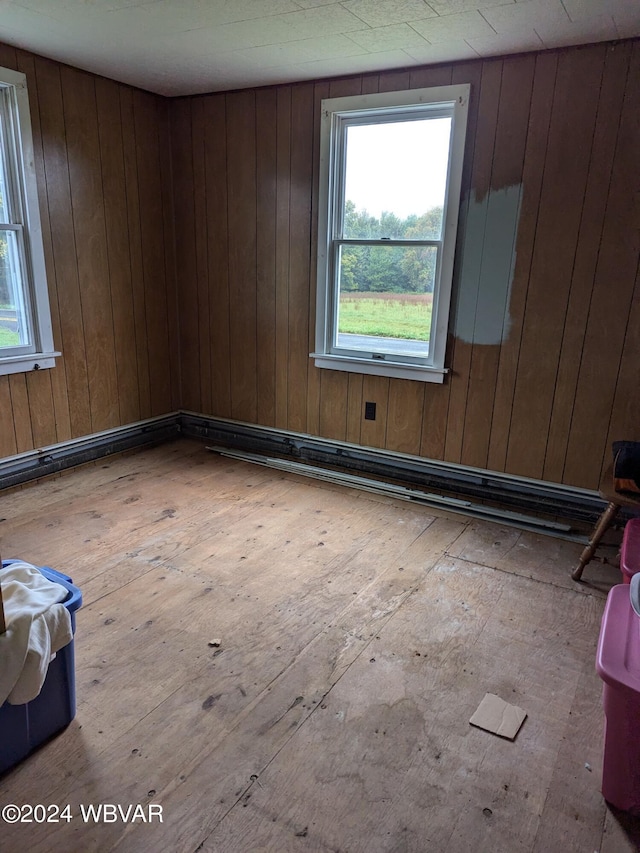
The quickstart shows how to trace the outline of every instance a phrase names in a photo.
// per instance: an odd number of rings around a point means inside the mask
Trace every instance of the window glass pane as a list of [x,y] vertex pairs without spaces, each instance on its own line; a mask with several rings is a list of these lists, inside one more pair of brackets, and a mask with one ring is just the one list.
[[447,178],[451,129],[451,118],[430,118],[394,122],[350,125],[346,127],[345,205],[343,236],[352,239],[440,239]]
[[28,317],[24,299],[20,271],[18,238],[15,231],[0,231],[0,348],[29,345]]
[[335,344],[350,349],[428,357],[433,297],[438,248],[434,246],[401,246],[341,245],[339,255],[339,275],[338,318]]
[[6,171],[6,165],[4,161],[4,145],[2,121],[2,114],[0,110],[0,223],[9,223]]

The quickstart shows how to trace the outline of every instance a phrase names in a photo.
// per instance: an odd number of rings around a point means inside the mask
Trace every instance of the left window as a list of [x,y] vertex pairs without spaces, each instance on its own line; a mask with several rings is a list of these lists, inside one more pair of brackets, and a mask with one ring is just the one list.
[[54,350],[39,209],[27,86],[25,74],[0,67],[0,375],[54,367],[57,354]]

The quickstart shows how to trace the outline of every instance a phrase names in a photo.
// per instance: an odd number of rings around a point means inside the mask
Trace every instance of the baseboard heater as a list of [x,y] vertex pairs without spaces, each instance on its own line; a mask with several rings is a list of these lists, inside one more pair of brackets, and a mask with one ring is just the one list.
[[368,448],[309,435],[250,425],[236,421],[208,418],[186,411],[181,418],[182,435],[204,439],[220,450],[239,451],[267,459],[272,466],[288,463],[304,464],[333,478],[346,474],[358,477],[362,487],[375,485],[376,489],[394,486],[409,489],[408,499],[417,500],[417,491],[430,494],[433,505],[457,507],[459,511],[470,511],[470,504],[480,507],[477,511],[486,517],[491,513],[495,521],[499,521],[503,512],[532,513],[547,516],[546,520],[537,519],[535,523],[538,527],[548,522],[570,530],[570,521],[593,524],[604,509],[604,503],[597,492],[389,451]]
[[[255,457],[247,460],[374,491],[457,511],[501,522],[554,530],[561,536],[571,532],[570,521],[592,524],[602,512],[604,503],[597,492],[399,453],[356,445],[313,436],[182,411],[177,412],[9,457],[0,460],[0,490],[18,485],[117,453],[165,442],[181,436],[207,441],[221,451],[248,454]],[[529,513],[535,514],[527,521],[523,515]]]
[[168,441],[177,438],[180,434],[179,413],[173,413],[132,424],[15,455],[0,460],[0,489],[12,487],[121,452]]
[[586,537],[574,533],[570,525],[455,498],[421,491],[350,474],[332,471],[292,461],[261,456],[241,451],[228,450],[218,447],[208,447],[207,449],[229,458],[237,459],[283,471],[369,492],[462,514],[505,525],[584,542]]

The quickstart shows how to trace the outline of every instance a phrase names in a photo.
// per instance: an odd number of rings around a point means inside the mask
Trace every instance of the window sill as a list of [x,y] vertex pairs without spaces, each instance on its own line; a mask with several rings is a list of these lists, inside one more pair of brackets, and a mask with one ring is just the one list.
[[36,370],[45,369],[49,369],[55,367],[55,358],[61,356],[61,352],[49,352],[45,353],[34,353],[22,356],[0,357],[0,376],[18,373],[24,373]]
[[400,362],[388,362],[381,360],[363,359],[324,353],[311,353],[310,357],[315,359],[315,367],[371,375],[376,375],[442,384],[448,369]]

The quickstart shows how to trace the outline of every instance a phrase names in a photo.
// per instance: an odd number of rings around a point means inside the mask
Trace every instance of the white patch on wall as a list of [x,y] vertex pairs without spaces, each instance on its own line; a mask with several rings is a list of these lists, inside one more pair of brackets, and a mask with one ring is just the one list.
[[467,343],[487,345],[499,345],[508,338],[511,322],[509,311],[511,289],[516,260],[516,243],[523,185],[518,184],[497,190],[491,190],[479,201],[474,195],[468,202],[465,219],[461,223],[463,234],[462,249],[458,259],[459,265],[454,284],[457,293],[453,326],[455,337]]

